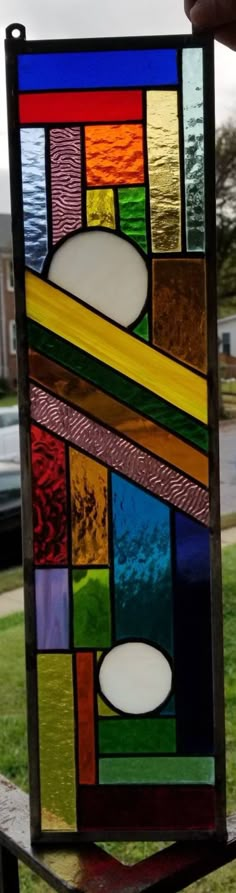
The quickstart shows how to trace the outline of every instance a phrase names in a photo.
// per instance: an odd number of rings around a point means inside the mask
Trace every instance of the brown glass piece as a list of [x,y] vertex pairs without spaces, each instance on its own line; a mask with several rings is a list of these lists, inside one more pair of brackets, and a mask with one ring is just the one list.
[[200,259],[153,259],[153,266],[152,329],[152,341],[155,346],[164,350],[174,357],[204,373],[207,371],[206,312],[205,262]]

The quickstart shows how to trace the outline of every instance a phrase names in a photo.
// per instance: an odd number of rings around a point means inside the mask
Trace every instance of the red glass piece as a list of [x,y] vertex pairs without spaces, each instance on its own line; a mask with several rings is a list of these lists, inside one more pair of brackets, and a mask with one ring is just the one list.
[[32,424],[31,432],[32,478],[33,502],[34,550],[35,565],[60,565],[67,564],[68,559],[67,536],[67,511],[66,488],[66,470],[65,447],[63,443],[46,431]]
[[86,652],[76,654],[77,701],[78,717],[78,751],[79,773],[79,784],[92,785],[96,783],[96,764],[95,741],[95,708],[94,685],[94,657],[92,653]]
[[19,118],[21,124],[40,123],[61,123],[108,122],[142,120],[143,115],[142,106],[142,92],[137,90],[128,90],[118,91],[66,92],[55,92],[32,94],[19,94]]
[[172,832],[191,831],[205,832],[215,830],[215,791],[213,787],[200,785],[185,785],[133,786],[103,785],[99,787],[80,787],[79,793],[78,825],[81,832],[86,831],[96,838],[96,830],[105,833],[119,832],[121,828],[125,832]]

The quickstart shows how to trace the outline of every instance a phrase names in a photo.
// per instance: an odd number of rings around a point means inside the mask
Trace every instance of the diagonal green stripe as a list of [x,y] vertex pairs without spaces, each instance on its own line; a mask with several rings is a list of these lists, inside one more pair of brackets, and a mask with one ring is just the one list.
[[167,428],[207,452],[208,448],[208,431],[205,426],[191,418],[185,413],[172,406],[133,381],[129,381],[119,373],[105,365],[80,349],[74,346],[31,320],[28,320],[28,337],[30,346],[34,349],[41,352],[48,357],[60,363],[68,369],[82,376],[132,408],[144,414],[157,423]]
[[203,784],[214,785],[215,775],[214,759],[210,757],[159,757],[143,757],[120,757],[114,756],[99,759],[99,780],[100,784],[164,784]]

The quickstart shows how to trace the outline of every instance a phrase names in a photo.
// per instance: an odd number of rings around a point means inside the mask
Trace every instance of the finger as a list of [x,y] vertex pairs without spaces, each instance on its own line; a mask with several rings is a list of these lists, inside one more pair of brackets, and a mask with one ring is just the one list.
[[190,10],[189,13],[192,24],[197,27],[203,29],[213,29],[214,31],[219,27],[224,26],[229,22],[235,21],[235,0],[196,0],[196,2],[190,6]]
[[236,21],[223,28],[217,29],[215,33],[215,38],[220,42],[228,47],[229,49],[236,50]]
[[190,18],[190,12],[193,6],[194,6],[195,0],[184,0],[184,7],[186,15]]

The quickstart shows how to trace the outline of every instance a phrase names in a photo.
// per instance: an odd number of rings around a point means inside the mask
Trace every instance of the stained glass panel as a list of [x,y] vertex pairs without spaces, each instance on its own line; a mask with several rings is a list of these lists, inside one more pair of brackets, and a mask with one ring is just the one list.
[[168,839],[225,836],[223,701],[218,480],[216,307],[214,285],[214,171],[213,66],[211,38],[186,38],[36,43],[14,38],[9,29],[6,43],[19,366],[19,389],[23,412],[22,441],[27,652],[29,705],[34,704],[34,724],[29,713],[29,734],[33,784],[32,834],[34,840],[112,839]]

